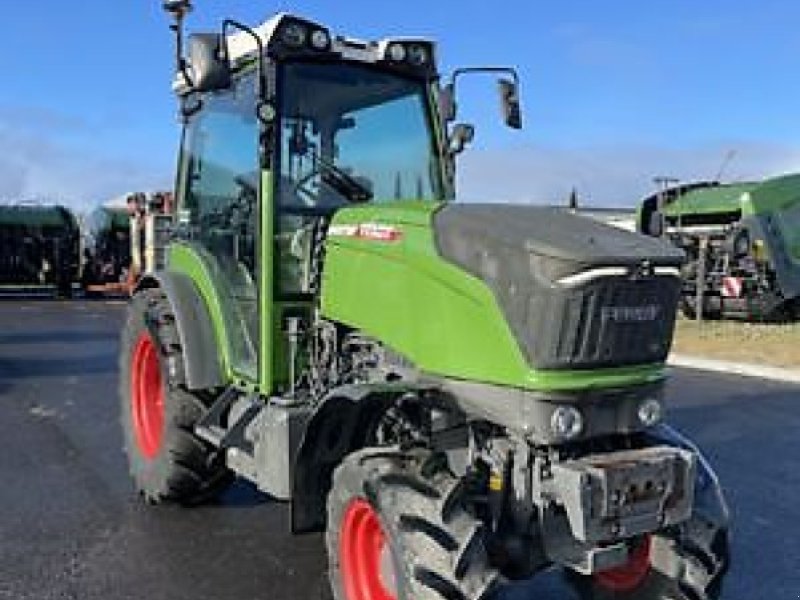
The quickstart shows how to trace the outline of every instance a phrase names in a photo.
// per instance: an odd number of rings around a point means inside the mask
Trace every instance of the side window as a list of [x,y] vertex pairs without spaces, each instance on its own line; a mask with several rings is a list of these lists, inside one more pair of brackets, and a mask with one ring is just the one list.
[[189,137],[188,184],[185,208],[188,212],[190,228],[194,238],[221,260],[241,262],[252,276],[255,271],[255,251],[254,242],[257,225],[256,211],[258,183],[257,145],[258,125],[254,110],[255,103],[252,80],[241,81],[232,93],[228,92],[207,98],[202,111],[197,117]]
[[222,296],[232,354],[240,370],[255,373],[257,361],[258,324],[257,257],[259,168],[258,161],[258,143],[259,127],[255,112],[255,92],[252,77],[237,82],[233,89],[204,98],[202,109],[193,119],[184,140],[184,177],[185,193],[179,209],[179,219],[189,238],[200,245],[210,257],[210,270],[218,292]]

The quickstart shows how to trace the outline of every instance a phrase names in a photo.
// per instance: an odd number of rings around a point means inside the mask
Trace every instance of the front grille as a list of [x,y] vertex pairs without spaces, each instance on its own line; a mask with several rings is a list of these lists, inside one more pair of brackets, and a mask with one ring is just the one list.
[[511,324],[516,336],[528,360],[534,367],[548,369],[579,369],[644,364],[664,361],[670,349],[681,282],[676,277],[652,277],[635,279],[620,276],[598,279],[579,287],[566,289],[555,287],[539,290],[529,296],[527,310],[523,320]]

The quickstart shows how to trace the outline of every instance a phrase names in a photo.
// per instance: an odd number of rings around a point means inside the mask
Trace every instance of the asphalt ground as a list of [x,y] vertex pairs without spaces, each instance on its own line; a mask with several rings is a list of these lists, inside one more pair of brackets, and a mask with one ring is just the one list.
[[[292,536],[288,531],[288,507],[268,500],[244,483],[236,484],[217,504],[191,509],[144,506],[133,493],[128,479],[118,423],[116,347],[124,306],[121,302],[13,301],[0,301],[0,599],[9,600],[37,599],[268,600],[327,598],[325,559],[320,535]],[[677,370],[670,387],[670,420],[701,445],[722,479],[735,515],[733,544],[734,564],[725,588],[725,600],[798,600],[800,589],[800,386]],[[542,600],[570,599],[555,574],[547,574],[517,588],[509,597]]]

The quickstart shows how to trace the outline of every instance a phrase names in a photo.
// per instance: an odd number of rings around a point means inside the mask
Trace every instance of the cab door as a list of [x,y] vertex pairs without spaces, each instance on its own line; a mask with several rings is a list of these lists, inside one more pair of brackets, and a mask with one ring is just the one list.
[[203,95],[201,109],[191,117],[185,129],[178,186],[177,242],[170,254],[170,267],[189,272],[208,304],[230,377],[258,383],[260,314],[259,301],[260,261],[258,256],[260,189],[258,149],[259,125],[256,115],[255,86],[253,76],[245,76],[236,80],[230,90]]

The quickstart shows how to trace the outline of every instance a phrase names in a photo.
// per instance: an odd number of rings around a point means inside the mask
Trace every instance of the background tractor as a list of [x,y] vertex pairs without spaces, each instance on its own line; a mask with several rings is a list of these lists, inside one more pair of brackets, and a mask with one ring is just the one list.
[[789,175],[758,182],[723,184],[716,182],[700,182],[674,187],[648,197],[642,202],[639,217],[639,230],[645,233],[664,237],[685,251],[688,259],[683,269],[684,281],[681,304],[685,314],[692,319],[697,315],[697,307],[702,301],[702,316],[709,318],[736,318],[752,320],[779,321],[800,319],[800,175]]
[[[185,126],[176,189],[176,214],[163,268],[144,277],[130,303],[121,346],[121,412],[131,473],[139,491],[149,503],[195,503],[219,493],[235,473],[272,496],[291,503],[294,532],[326,531],[331,590],[337,600],[494,598],[507,584],[556,566],[582,598],[716,599],[728,561],[728,513],[718,481],[696,447],[661,422],[665,370],[679,293],[682,252],[656,239],[612,228],[553,208],[454,204],[455,157],[473,137],[473,127],[456,123],[456,80],[475,70],[461,70],[441,86],[434,43],[414,38],[361,41],[337,35],[319,23],[281,13],[255,29],[227,19],[218,33],[194,34],[183,55],[182,24],[189,2],[176,0],[165,3],[176,19],[178,62],[175,82]],[[498,74],[504,118],[510,127],[521,127],[516,75],[512,69],[481,69]]]

